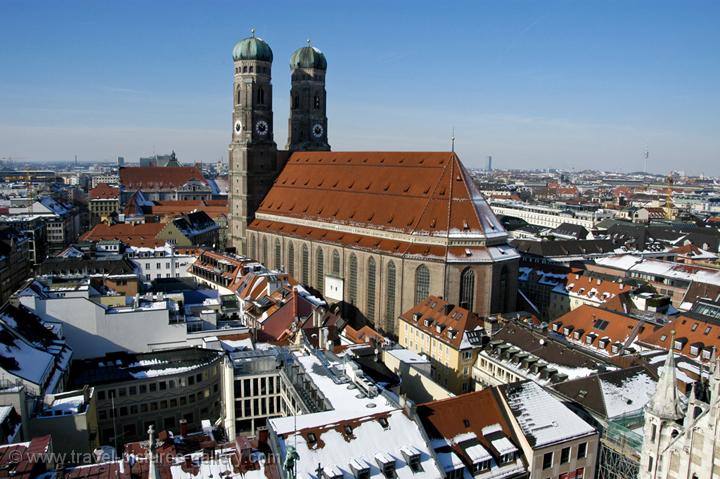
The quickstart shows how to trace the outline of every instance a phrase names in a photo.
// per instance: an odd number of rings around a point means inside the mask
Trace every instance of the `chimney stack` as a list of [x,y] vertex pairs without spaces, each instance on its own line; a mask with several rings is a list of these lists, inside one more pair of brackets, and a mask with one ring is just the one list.
[[181,419],[179,420],[180,428],[180,434],[182,437],[186,437],[188,433],[188,424],[186,419]]

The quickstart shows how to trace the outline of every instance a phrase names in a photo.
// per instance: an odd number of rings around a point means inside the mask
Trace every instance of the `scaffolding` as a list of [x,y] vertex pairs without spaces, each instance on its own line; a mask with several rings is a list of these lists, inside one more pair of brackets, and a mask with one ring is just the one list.
[[626,479],[637,478],[639,474],[640,457],[643,439],[635,430],[645,424],[642,409],[634,412],[617,417],[609,421],[601,437],[598,465],[598,479]]

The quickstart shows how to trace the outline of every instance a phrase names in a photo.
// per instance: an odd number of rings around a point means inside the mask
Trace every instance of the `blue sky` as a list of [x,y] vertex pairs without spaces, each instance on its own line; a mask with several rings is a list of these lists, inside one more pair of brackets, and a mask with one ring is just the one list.
[[328,56],[328,109],[330,142],[334,150],[446,150],[455,127],[456,149],[466,164],[480,167],[491,154],[497,167],[601,167],[626,171],[642,169],[644,147],[650,148],[650,169],[661,173],[674,169],[720,176],[720,1],[568,1],[364,2],[189,1],[64,1],[0,0],[0,156],[24,156],[36,160],[108,160],[120,155],[133,162],[141,155],[175,150],[182,161],[215,161],[226,154],[231,132],[232,47],[254,27],[274,50],[273,80],[276,142],[283,147],[286,142],[290,54],[308,38]]

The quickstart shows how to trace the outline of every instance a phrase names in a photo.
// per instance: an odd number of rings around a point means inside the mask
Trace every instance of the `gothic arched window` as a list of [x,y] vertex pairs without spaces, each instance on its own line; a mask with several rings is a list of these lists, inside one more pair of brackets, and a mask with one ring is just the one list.
[[467,268],[461,273],[460,284],[460,293],[459,304],[461,307],[472,311],[474,304],[473,305],[475,285],[475,275],[473,269]]
[[243,66],[242,69],[243,73],[247,73],[247,66]]
[[267,239],[265,236],[262,241],[262,256],[261,261],[267,268],[268,256],[268,248]]
[[275,242],[274,251],[274,267],[279,270],[281,267],[281,247],[280,240],[276,238]]
[[318,246],[316,256],[316,287],[321,293],[324,288],[324,255],[322,249]]
[[374,322],[375,318],[375,312],[376,266],[374,258],[370,257],[368,261],[367,274],[367,312],[366,316],[368,320]]
[[303,245],[302,252],[302,283],[308,286],[309,282],[309,253],[307,245]]
[[265,103],[265,99],[264,90],[262,87],[259,87],[257,93],[257,100],[258,104],[262,105]]
[[241,103],[241,95],[242,91],[239,87],[237,90],[237,97],[236,102],[239,106]]
[[292,108],[294,109],[298,109],[299,107],[299,96],[297,95],[296,94],[293,98],[293,104]]
[[314,109],[319,110],[320,108],[320,97],[317,95],[315,95],[314,98]]
[[333,250],[332,257],[332,273],[338,275],[340,274],[340,258],[339,254],[337,250]]
[[499,307],[500,307],[502,311],[506,311],[506,301],[507,293],[508,273],[507,266],[503,265],[500,276],[499,287],[499,292],[501,300]]
[[351,304],[357,304],[357,257],[353,252],[350,257],[349,263],[349,300]]
[[425,265],[421,265],[416,268],[415,274],[415,291],[414,302],[416,306],[418,304],[429,296],[429,292],[430,278],[430,274],[428,269]]
[[253,259],[257,259],[257,248],[256,239],[255,235],[251,235],[250,238],[250,249],[249,254]]
[[295,277],[295,269],[294,246],[292,242],[289,242],[288,247],[287,257],[288,267],[288,272],[291,276]]
[[386,283],[386,296],[385,315],[387,332],[394,333],[395,309],[396,278],[396,269],[394,264],[391,260],[388,265]]

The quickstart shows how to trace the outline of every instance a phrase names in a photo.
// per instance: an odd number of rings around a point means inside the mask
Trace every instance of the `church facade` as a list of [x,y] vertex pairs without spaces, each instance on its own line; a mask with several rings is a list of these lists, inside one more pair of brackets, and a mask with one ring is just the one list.
[[396,317],[432,294],[484,316],[515,310],[519,256],[508,244],[508,235],[476,187],[470,175],[454,152],[332,152],[328,140],[325,79],[327,64],[324,54],[310,45],[298,49],[291,57],[291,92],[287,150],[279,152],[273,138],[272,86],[271,81],[272,49],[255,35],[239,42],[234,49],[233,128],[230,150],[230,198],[232,242],[239,252],[257,259],[271,268],[286,271],[342,308],[344,317],[364,319],[385,333],[397,334]]
[[676,369],[672,349],[668,355],[654,396],[645,408],[645,419],[639,479],[711,479],[720,478],[720,362],[716,359],[709,381],[695,383],[686,404],[676,387]]

